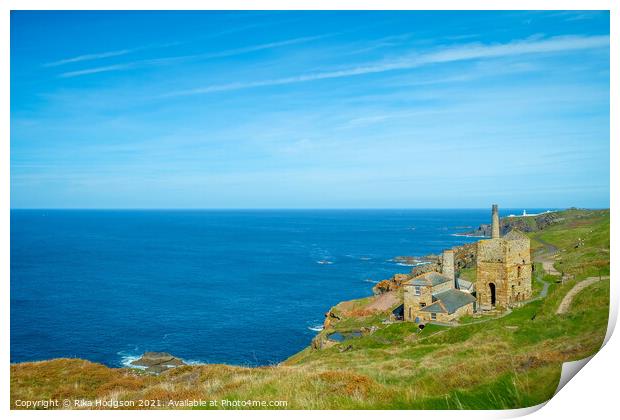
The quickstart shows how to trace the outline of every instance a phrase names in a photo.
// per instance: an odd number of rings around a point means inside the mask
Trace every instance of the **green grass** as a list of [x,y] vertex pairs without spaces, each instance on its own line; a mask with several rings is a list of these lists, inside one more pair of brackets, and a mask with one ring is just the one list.
[[610,219],[609,210],[569,210],[562,213],[564,221],[541,232],[532,233],[528,236],[537,241],[542,240],[555,245],[560,251],[560,257],[554,265],[558,271],[567,273],[581,279],[591,276],[608,275],[609,271],[610,225]]
[[476,270],[475,266],[470,268],[465,268],[460,270],[459,275],[462,278],[471,282],[475,282],[476,280]]

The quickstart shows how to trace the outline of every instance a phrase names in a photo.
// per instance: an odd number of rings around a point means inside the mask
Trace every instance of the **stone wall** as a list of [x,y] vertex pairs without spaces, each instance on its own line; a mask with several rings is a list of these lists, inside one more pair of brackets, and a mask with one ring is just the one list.
[[452,249],[443,251],[442,266],[442,274],[450,278],[454,283],[455,275],[455,271],[454,252]]
[[513,240],[507,241],[506,250],[506,263],[510,265],[530,264],[530,240],[527,238],[520,240]]
[[415,296],[413,286],[408,285],[404,287],[404,312],[403,316],[405,321],[414,321],[415,316],[413,312],[413,308],[419,307],[419,296]]
[[513,304],[531,298],[532,269],[530,255],[530,241],[527,237],[522,240],[508,240],[506,262],[506,275],[509,287],[509,304]]
[[[507,302],[507,296],[505,292],[507,288],[507,284],[505,268],[503,262],[485,262],[479,261],[477,267],[476,290],[476,294],[479,305],[483,308],[492,306],[493,305],[506,306]],[[494,285],[495,291],[495,302],[492,301],[492,294],[491,285]]]
[[478,266],[481,262],[504,262],[505,260],[506,252],[505,241],[501,239],[490,239],[488,240],[482,240],[477,243],[477,262]]
[[457,309],[454,314],[452,314],[455,318],[459,318],[466,315],[473,315],[474,313],[474,303],[472,302]]
[[488,307],[493,305],[492,298],[491,285],[495,285],[495,306],[509,307],[517,302],[531,298],[531,275],[530,242],[528,238],[523,239],[513,240],[507,240],[503,238],[479,241],[477,249],[477,269],[476,290],[478,303],[482,307]]
[[429,286],[420,286],[420,296],[415,296],[415,286],[411,285],[406,285],[404,288],[404,320],[413,322],[420,312],[422,302],[427,306],[432,304],[432,288]]
[[[496,239],[484,240],[478,241],[477,252],[476,289],[478,303],[481,307],[500,306],[507,306],[508,302],[508,296],[506,292],[508,288],[505,265],[506,249],[506,241],[500,238]],[[495,301],[492,300],[493,286],[495,290]]]

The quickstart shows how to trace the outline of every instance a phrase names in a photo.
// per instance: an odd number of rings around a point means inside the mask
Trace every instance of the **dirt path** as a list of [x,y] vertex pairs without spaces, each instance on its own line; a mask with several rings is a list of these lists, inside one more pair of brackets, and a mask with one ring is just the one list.
[[569,309],[573,299],[577,294],[587,287],[603,279],[609,279],[609,276],[605,276],[603,277],[590,277],[578,283],[565,295],[558,308],[555,314],[562,314],[567,313]]
[[374,311],[379,311],[383,312],[388,310],[398,302],[398,298],[396,292],[387,292],[380,295],[371,303],[363,309]]
[[552,275],[558,276],[562,274],[554,268],[554,260],[552,259],[544,259],[540,261],[542,264],[544,271]]
[[543,252],[535,256],[534,261],[542,263],[544,271],[552,275],[561,275],[561,273],[555,269],[554,264],[556,256],[558,252],[558,248],[552,244],[542,239],[538,235],[534,238],[542,244],[544,248]]

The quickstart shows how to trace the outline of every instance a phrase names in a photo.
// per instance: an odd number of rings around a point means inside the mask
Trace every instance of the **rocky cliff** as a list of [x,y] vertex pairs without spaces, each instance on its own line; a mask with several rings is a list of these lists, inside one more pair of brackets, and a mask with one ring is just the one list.
[[[550,212],[532,216],[507,217],[500,219],[500,231],[502,236],[513,229],[517,229],[523,232],[532,232],[541,230],[553,224],[560,222],[563,218],[559,212]],[[491,224],[482,224],[477,228],[462,235],[468,236],[491,236]]]

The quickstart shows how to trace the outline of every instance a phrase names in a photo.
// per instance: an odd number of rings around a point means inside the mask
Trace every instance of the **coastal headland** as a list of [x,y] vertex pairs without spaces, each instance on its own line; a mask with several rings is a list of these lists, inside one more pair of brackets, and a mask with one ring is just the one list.
[[[281,363],[269,366],[249,367],[216,364],[188,366],[168,354],[149,354],[142,366],[154,369],[111,368],[84,360],[69,358],[11,364],[11,408],[25,408],[19,402],[38,400],[70,401],[68,405],[36,408],[111,408],[75,404],[76,401],[115,400],[120,408],[196,408],[174,402],[194,400],[227,400],[285,401],[288,409],[496,409],[519,408],[539,404],[551,398],[558,384],[562,362],[586,358],[599,350],[606,332],[609,309],[609,267],[610,221],[609,210],[569,209],[540,215],[504,218],[500,221],[503,232],[516,226],[531,239],[534,266],[532,300],[508,311],[464,317],[454,324],[445,325],[429,323],[422,330],[415,323],[399,321],[394,312],[402,302],[402,282],[426,270],[437,270],[442,262],[438,256],[401,256],[402,260],[424,262],[406,273],[400,273],[375,285],[372,296],[339,303],[327,312],[323,328],[308,347]],[[455,264],[461,278],[475,281],[475,247],[466,244],[455,251]],[[474,236],[487,236],[484,226],[463,233]],[[160,404],[139,407],[128,403],[153,400]],[[222,405],[201,408],[249,408]]]

